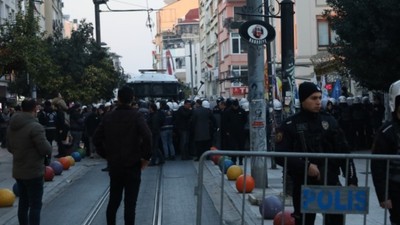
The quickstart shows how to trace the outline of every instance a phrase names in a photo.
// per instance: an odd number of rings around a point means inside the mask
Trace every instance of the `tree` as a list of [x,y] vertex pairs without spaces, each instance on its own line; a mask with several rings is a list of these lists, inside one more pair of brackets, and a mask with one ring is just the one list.
[[48,93],[53,93],[60,90],[65,98],[72,100],[77,100],[86,103],[96,102],[100,99],[110,99],[114,97],[113,90],[123,84],[126,78],[114,68],[112,60],[107,50],[98,45],[93,37],[93,27],[91,23],[87,23],[82,19],[77,30],[73,31],[70,39],[61,39],[56,36],[48,39],[48,42],[53,46],[50,54],[55,64],[59,65],[59,74],[47,79],[45,87]]
[[[47,38],[40,31],[38,23],[38,19],[34,17],[33,1],[29,0],[29,6],[26,14],[22,14],[22,9],[17,13],[15,20],[7,20],[4,25],[0,27],[0,74],[13,74],[12,82],[9,83],[9,92],[25,96],[31,96],[32,88],[36,86],[38,97],[48,99],[54,98],[59,91],[65,99],[69,101],[80,101],[83,103],[89,103],[96,102],[101,99],[109,100],[114,97],[114,89],[122,85],[126,82],[127,78],[121,71],[118,71],[114,68],[112,58],[107,50],[98,45],[93,37],[93,27],[91,23],[86,23],[85,20],[81,21],[78,29],[73,32],[70,39],[63,39],[61,29],[56,29],[55,33]],[[19,1],[19,7],[21,8],[21,1]]]
[[329,51],[338,59],[341,61],[353,79],[357,81],[362,86],[372,90],[380,90],[387,91],[391,83],[399,79],[400,75],[400,39],[398,35],[400,32],[400,27],[397,23],[400,19],[400,1],[396,0],[381,0],[378,2],[374,0],[326,0],[331,9],[324,11],[332,28],[339,36],[336,44],[330,47]]
[[0,58],[1,74],[9,74],[13,73],[13,82],[10,83],[9,88],[10,92],[15,93],[19,95],[30,96],[32,89],[36,82],[42,79],[46,76],[56,71],[56,67],[52,64],[52,60],[49,56],[46,44],[43,40],[44,34],[40,33],[37,18],[34,17],[33,10],[33,3],[29,4],[27,14],[22,14],[21,5],[21,1],[19,1],[19,7],[20,9],[16,16],[15,20],[7,20],[4,25],[0,27]]

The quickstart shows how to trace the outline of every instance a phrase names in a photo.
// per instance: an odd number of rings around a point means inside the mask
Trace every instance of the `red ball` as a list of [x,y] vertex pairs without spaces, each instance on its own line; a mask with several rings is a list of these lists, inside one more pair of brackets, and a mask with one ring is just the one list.
[[246,180],[243,178],[245,178],[244,175],[240,175],[236,180],[236,190],[237,188],[238,192],[243,193],[243,192],[248,193],[252,192],[255,187],[255,182],[254,178],[250,175],[246,175]]
[[211,159],[214,163],[216,165],[220,164],[219,163],[219,159],[221,158],[221,155],[213,155],[212,154]]
[[46,166],[45,169],[44,180],[47,181],[52,181],[55,175],[53,168],[49,166]]
[[[282,211],[276,214],[274,218],[273,225],[295,225],[295,221],[294,217],[291,216],[292,212],[290,212],[285,210],[282,214]],[[283,224],[282,222],[283,219]]]

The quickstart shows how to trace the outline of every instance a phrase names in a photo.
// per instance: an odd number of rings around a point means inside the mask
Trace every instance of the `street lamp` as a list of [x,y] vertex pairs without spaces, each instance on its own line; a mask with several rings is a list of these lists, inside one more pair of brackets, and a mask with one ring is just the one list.
[[195,41],[198,37],[197,35],[189,33],[183,33],[181,37],[184,42],[189,44],[189,48],[190,66],[190,70],[191,86],[190,86],[192,98],[193,98],[195,93],[194,90],[193,70],[193,55],[192,50],[193,44],[192,46],[193,41]]

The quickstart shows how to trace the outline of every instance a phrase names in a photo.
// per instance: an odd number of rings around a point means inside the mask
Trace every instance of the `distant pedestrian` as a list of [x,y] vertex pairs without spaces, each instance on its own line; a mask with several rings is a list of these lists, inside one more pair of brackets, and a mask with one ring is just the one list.
[[81,105],[79,104],[75,104],[69,109],[70,121],[70,133],[72,137],[72,151],[77,151],[80,146],[81,141],[84,128],[84,119],[82,114],[81,113]]
[[160,104],[160,110],[164,115],[164,121],[161,127],[161,131],[160,133],[163,151],[164,151],[164,157],[168,160],[175,160],[175,148],[173,144],[173,130],[174,126],[173,125],[174,121],[172,107],[172,102],[167,102],[171,104],[168,105],[164,100]]
[[373,99],[372,107],[371,124],[373,131],[373,135],[375,135],[378,131],[378,130],[382,125],[382,123],[384,119],[385,112],[385,108],[383,104],[379,95],[375,95]]
[[53,106],[55,107],[56,115],[56,125],[55,123],[57,136],[58,154],[54,157],[58,158],[63,157],[67,155],[68,148],[70,147],[70,120],[69,115],[67,112],[68,108],[66,103],[59,93],[58,97],[54,98],[52,101]]
[[93,142],[99,155],[107,159],[109,169],[110,185],[110,196],[106,213],[107,225],[116,225],[116,215],[123,195],[124,197],[124,214],[125,224],[134,225],[135,221],[136,202],[138,197],[141,180],[141,170],[145,168],[148,164],[151,156],[151,144],[152,137],[151,132],[146,122],[141,113],[130,105],[133,99],[133,90],[126,86],[119,89],[118,94],[118,105],[115,110],[106,113],[95,132],[93,138]]
[[211,147],[213,134],[212,133],[217,127],[216,121],[212,111],[210,108],[210,104],[207,100],[201,101],[203,100],[197,100],[196,104],[199,105],[193,110],[192,119],[193,136],[196,148],[196,156],[195,161],[198,161],[203,153]]
[[[389,210],[390,216],[391,225],[400,225],[400,160],[391,160],[389,165],[386,160],[371,160],[371,171],[376,193],[381,207]],[[373,144],[372,151],[373,154],[386,154],[399,155],[400,145],[400,80],[391,85],[389,91],[389,102],[390,110],[392,113],[392,120],[384,124],[377,133]],[[388,187],[385,186],[388,179]],[[387,189],[388,193],[385,193]]]
[[1,147],[4,148],[6,147],[6,132],[9,124],[10,116],[10,110],[9,112],[8,108],[4,108],[2,113],[1,114],[0,119],[1,123],[0,121],[1,145]]
[[176,114],[176,119],[175,124],[177,131],[178,129],[179,141],[179,147],[181,155],[181,159],[183,160],[187,160],[191,159],[190,154],[189,146],[190,140],[190,122],[192,114],[191,100],[185,100],[182,106],[180,106]]
[[[232,106],[228,109],[224,115],[226,118],[227,129],[226,130],[226,137],[228,137],[228,147],[227,145],[228,150],[245,151],[245,143],[246,139],[245,131],[245,127],[247,120],[247,113],[239,106],[239,102],[236,98],[232,103]],[[239,165],[243,165],[243,156],[239,156]],[[237,162],[237,157],[232,155],[232,160],[235,165]]]
[[156,104],[154,103],[150,103],[149,108],[149,115],[148,120],[147,122],[152,134],[152,157],[149,166],[164,164],[165,160],[165,159],[160,149],[161,135],[160,137],[161,129],[162,124],[163,126],[164,120],[164,114],[159,110],[158,109]]
[[21,105],[22,112],[17,112],[12,116],[7,133],[7,149],[13,156],[13,167],[12,174],[17,183],[19,191],[18,218],[20,225],[39,225],[42,204],[45,164],[46,155],[51,155],[53,149],[46,138],[44,127],[38,121],[36,117],[36,102],[33,100],[24,100]]
[[38,118],[40,123],[45,127],[46,137],[50,144],[51,146],[54,140],[55,142],[57,139],[56,123],[57,119],[57,113],[52,107],[52,105],[50,101],[45,101],[43,110],[41,110],[38,114]]
[[90,114],[89,114],[85,117],[84,126],[85,133],[88,139],[89,143],[88,147],[86,149],[86,153],[90,158],[94,158],[94,154],[97,152],[93,143],[93,136],[96,129],[101,120],[101,119],[100,115],[98,111],[99,111],[96,107],[92,107]]

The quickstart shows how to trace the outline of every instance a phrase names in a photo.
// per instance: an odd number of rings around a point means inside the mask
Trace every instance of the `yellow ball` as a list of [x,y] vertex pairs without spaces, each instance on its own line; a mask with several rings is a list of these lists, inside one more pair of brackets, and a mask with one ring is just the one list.
[[15,200],[16,196],[15,195],[11,190],[7,189],[0,189],[0,207],[9,207],[13,206],[13,204]]
[[70,163],[70,166],[74,166],[75,164],[75,159],[71,156],[66,156]]
[[236,180],[237,178],[238,177],[243,174],[243,171],[241,167],[236,165],[233,165],[229,167],[226,173],[228,180]]

